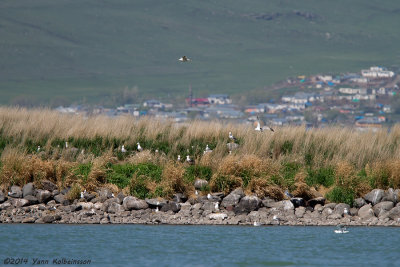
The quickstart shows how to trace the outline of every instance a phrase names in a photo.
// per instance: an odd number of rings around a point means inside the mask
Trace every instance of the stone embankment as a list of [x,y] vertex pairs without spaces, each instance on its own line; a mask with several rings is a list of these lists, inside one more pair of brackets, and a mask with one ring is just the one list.
[[176,194],[173,200],[155,199],[142,200],[131,196],[125,196],[121,193],[115,196],[109,189],[103,188],[99,189],[97,193],[84,193],[82,198],[71,202],[66,198],[67,190],[59,192],[56,186],[50,181],[42,181],[40,189],[36,189],[32,183],[27,184],[22,188],[13,185],[7,193],[0,191],[0,223],[48,223],[71,224],[153,224],[232,225],[338,225],[336,224],[367,226],[400,226],[400,214],[399,191],[391,189],[387,190],[375,189],[363,197],[355,200],[352,207],[343,203],[327,203],[323,197],[316,198],[306,201],[300,198],[293,198],[281,201],[277,201],[267,198],[261,199],[256,196],[245,195],[242,189],[237,189],[226,196],[221,193],[215,193],[188,199],[183,194]]

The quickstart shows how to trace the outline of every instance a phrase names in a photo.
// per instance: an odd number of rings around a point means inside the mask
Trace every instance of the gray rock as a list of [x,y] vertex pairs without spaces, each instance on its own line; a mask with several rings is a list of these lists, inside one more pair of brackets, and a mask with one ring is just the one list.
[[50,192],[58,189],[57,185],[52,182],[48,180],[42,180],[41,182],[42,188],[43,190],[47,190],[50,191]]
[[8,196],[15,198],[22,198],[22,191],[20,187],[18,186],[13,185],[12,187],[11,185],[10,192],[8,192]]
[[210,220],[223,220],[227,218],[228,217],[227,214],[223,213],[211,213],[213,214],[209,214],[208,216]]
[[397,206],[393,208],[389,211],[389,217],[390,219],[395,221],[399,221],[400,217],[400,206]]
[[223,199],[221,203],[221,206],[226,208],[229,206],[236,206],[239,202],[241,198],[245,196],[245,195],[242,189],[241,188],[237,188],[229,194],[224,198]]
[[3,192],[3,191],[0,190],[0,204],[6,201],[7,199],[7,198]]
[[367,204],[367,202],[363,199],[365,198],[359,198],[355,199],[353,203],[353,207],[358,208],[358,209]]
[[22,222],[23,223],[33,223],[37,220],[33,217],[27,217],[23,219]]
[[119,192],[119,195],[118,193],[117,198],[119,198],[120,202],[120,205],[122,203],[124,198],[126,197],[123,192]]
[[380,189],[375,189],[365,195],[363,198],[365,199],[367,203],[372,203],[370,204],[375,205],[381,201],[384,195],[384,190]]
[[325,204],[325,198],[321,197],[316,197],[318,198],[311,199],[306,202],[306,206],[309,206],[313,208],[316,206],[314,205],[320,204],[322,206],[326,205]]
[[59,190],[54,190],[53,189],[52,194],[53,197],[59,194],[60,194]]
[[169,202],[162,206],[161,211],[165,212],[172,211],[175,213],[180,211],[181,207],[180,204],[172,201],[169,201]]
[[154,208],[158,207],[160,208],[168,202],[165,199],[159,198],[146,199],[148,198],[145,199],[146,203],[151,207],[149,208]]
[[85,192],[83,195],[83,196],[86,201],[90,201],[96,197],[96,195],[88,192]]
[[358,210],[358,216],[363,219],[369,219],[375,217],[374,211],[373,210],[371,204],[366,204],[368,205],[365,205]]
[[[108,212],[108,210],[111,204],[114,203],[120,204],[118,198],[111,198],[104,201],[104,202],[101,206],[101,210],[105,212]],[[93,206],[94,208],[94,203]]]
[[384,194],[384,195],[381,201],[390,201],[397,205],[398,202],[398,195],[399,189],[395,190],[391,188],[389,188]]
[[24,198],[29,195],[34,196],[35,194],[35,188],[33,183],[29,183],[25,185],[24,185],[22,190],[23,194],[23,196]]
[[24,207],[29,205],[29,201],[25,199],[15,199],[13,203],[15,207],[19,208],[20,207]]
[[333,210],[334,210],[335,206],[336,208],[337,203],[326,203],[328,204],[324,205],[324,208],[329,208]]
[[298,218],[302,218],[304,215],[306,211],[305,207],[301,206],[295,209],[295,216]]
[[37,190],[36,196],[40,204],[41,203],[45,203],[49,201],[51,199],[52,195],[50,191],[46,190]]
[[267,197],[263,199],[262,200],[262,206],[266,207],[267,208],[271,208],[275,205],[276,201],[273,199]]
[[293,204],[295,208],[303,206],[305,206],[305,202],[303,198],[297,197],[293,197],[295,198],[291,198],[290,200]]
[[227,147],[229,151],[233,151],[237,149],[239,146],[237,143],[227,143]]
[[377,216],[378,217],[381,213],[389,211],[394,207],[394,203],[391,201],[383,201],[379,203],[375,205],[374,205],[372,209],[374,210],[375,216]]
[[54,196],[54,201],[55,199],[56,203],[62,204],[62,205],[66,206],[70,205],[70,201],[64,196],[66,195],[61,194],[57,194],[59,195]]
[[255,210],[258,210],[261,204],[261,200],[256,196],[244,196],[240,201],[238,205],[234,208],[234,212],[238,214],[244,213],[248,213]]
[[98,191],[98,195],[100,198],[104,198],[108,199],[109,198],[113,198],[113,193],[107,188],[100,188]]
[[174,193],[173,201],[179,203],[183,203],[187,201],[187,196],[184,194],[180,193],[176,193],[175,195]]
[[194,183],[194,185],[195,189],[199,190],[207,186],[208,185],[208,181],[203,179],[196,179]]
[[138,199],[132,196],[126,196],[123,201],[123,205],[124,209],[129,211],[132,210],[136,210],[147,209],[148,207],[148,203],[147,205],[146,201]]
[[287,211],[293,211],[295,207],[294,207],[293,203],[289,200],[285,200],[277,202],[276,202],[273,208],[275,208],[282,211],[286,212]]
[[24,197],[27,201],[28,199],[29,205],[34,205],[39,203],[38,199],[34,196],[32,195],[26,195],[28,196]]
[[108,213],[115,213],[113,214],[117,213],[117,214],[122,212],[125,211],[124,207],[121,205],[115,202],[114,202],[110,203],[110,204],[108,208]]
[[54,214],[56,215],[47,215],[42,218],[44,223],[51,223],[53,222],[61,219],[61,216],[58,214]]
[[11,203],[7,202],[0,204],[0,211],[3,210],[5,210],[9,208],[10,206],[11,208]]
[[[345,214],[350,215],[350,207],[351,209],[350,205],[344,203],[340,203],[335,206],[334,211],[335,214],[339,214],[340,216],[344,216]],[[344,212],[346,209],[346,213]]]

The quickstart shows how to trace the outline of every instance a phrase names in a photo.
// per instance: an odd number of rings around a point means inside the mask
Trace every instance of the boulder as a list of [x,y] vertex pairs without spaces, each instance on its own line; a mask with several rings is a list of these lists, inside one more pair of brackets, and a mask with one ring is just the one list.
[[101,209],[102,211],[107,212],[112,203],[115,203],[120,204],[120,202],[118,198],[111,198],[109,199],[108,199],[102,204]]
[[168,202],[164,199],[162,198],[158,198],[146,199],[148,198],[145,199],[146,203],[151,207],[149,208],[155,208],[159,207],[160,208]]
[[240,201],[238,205],[234,208],[234,212],[239,214],[242,213],[248,213],[255,210],[258,210],[261,204],[261,200],[256,196],[244,196]]
[[111,202],[108,208],[108,213],[120,213],[124,211],[125,211],[124,207],[116,202],[112,202],[112,204]]
[[39,203],[45,203],[49,201],[51,199],[52,195],[50,191],[46,190],[37,190],[36,197],[38,199]]
[[[350,205],[344,203],[340,203],[335,206],[334,211],[335,214],[339,214],[341,216],[346,215],[344,214],[350,215],[350,207],[351,209]],[[345,211],[346,209],[346,213]]]
[[358,209],[367,204],[367,202],[363,199],[365,198],[358,198],[354,200],[353,203],[353,207],[358,208]]
[[124,209],[128,211],[133,210],[137,210],[146,209],[148,208],[148,204],[144,200],[138,199],[132,196],[126,196],[123,201],[123,205]]
[[26,199],[15,199],[13,205],[14,203],[14,206],[18,208],[20,207],[24,207],[29,205],[29,201]]
[[229,151],[233,151],[237,149],[239,146],[237,143],[227,143],[227,147]]
[[204,202],[201,208],[204,211],[211,211],[209,212],[218,211],[215,208],[216,203],[217,203],[219,202],[215,202],[207,201],[208,202]]
[[372,203],[370,204],[375,205],[381,201],[384,195],[384,190],[380,189],[375,189],[365,195],[363,198],[365,199],[367,203]]
[[389,215],[388,215],[390,219],[395,221],[399,221],[400,217],[400,206],[397,206],[393,208],[389,211]]
[[305,202],[303,198],[297,197],[293,197],[295,198],[291,198],[290,200],[293,204],[295,208],[303,206],[305,206]]
[[275,208],[282,211],[286,212],[287,211],[293,211],[295,207],[294,207],[293,203],[289,200],[284,200],[282,201],[276,202],[274,206],[274,208]]
[[48,180],[43,180],[41,181],[42,189],[50,191],[50,192],[58,189],[57,185],[52,182]]
[[223,199],[221,205],[221,206],[226,208],[229,206],[236,206],[239,202],[241,198],[245,196],[245,195],[242,189],[241,188],[237,188],[224,198]]
[[24,197],[31,195],[29,196],[34,196],[35,194],[35,188],[33,183],[29,183],[25,185],[24,185],[22,189],[23,197],[26,198]]
[[11,185],[10,192],[8,192],[8,196],[15,198],[22,198],[22,191],[20,187],[18,186],[13,185],[12,187]]
[[[119,195],[118,193],[117,197],[120,201],[120,205],[122,203],[124,198],[126,197],[123,192],[119,192]],[[90,201],[89,199],[88,201]]]
[[61,219],[61,216],[58,214],[54,215],[47,215],[43,217],[43,222],[46,223],[51,223],[53,222]]
[[64,196],[66,195],[61,194],[57,194],[59,195],[54,196],[54,200],[57,201],[55,202],[61,204],[65,206],[70,205],[70,201]]
[[207,186],[208,186],[208,181],[203,179],[196,179],[194,183],[194,185],[195,189],[199,190]]
[[373,210],[371,204],[366,204],[368,205],[365,205],[358,210],[358,216],[363,219],[369,219],[375,217],[374,211]]
[[263,199],[262,200],[262,206],[266,207],[267,208],[271,208],[275,205],[276,201],[273,199],[267,197]]
[[397,205],[398,202],[398,197],[399,189],[395,190],[391,188],[390,188],[386,191],[385,191],[384,195],[381,201],[390,201]]
[[186,202],[188,198],[187,197],[185,194],[181,193],[176,193],[175,195],[174,193],[173,201],[178,203],[182,203]]
[[11,204],[8,202],[4,202],[6,203],[0,204],[0,211],[3,210],[5,210],[9,208],[10,206],[11,208]]
[[211,213],[213,214],[209,214],[208,216],[210,220],[223,220],[227,218],[228,217],[227,214],[223,213]]
[[301,206],[295,209],[295,216],[298,218],[302,218],[304,215],[306,211],[305,207]]
[[173,211],[174,213],[179,212],[179,211],[181,208],[180,204],[172,201],[169,201],[169,202],[162,206],[161,211],[165,212],[169,211]]
[[84,210],[89,210],[93,208],[94,206],[94,204],[90,202],[78,202],[76,205],[75,211]]
[[390,211],[394,206],[394,203],[391,201],[383,201],[379,203],[375,205],[374,205],[372,209],[374,210],[375,216],[379,217],[380,214],[384,212]]
[[27,217],[25,218],[20,222],[25,223],[33,223],[37,220],[33,217]]
[[96,195],[92,193],[86,192],[84,192],[83,195],[84,199],[89,202],[96,197]]
[[23,198],[27,200],[28,200],[29,204],[30,205],[34,205],[39,203],[38,199],[34,196],[33,195],[29,195]]
[[0,204],[6,201],[7,199],[7,198],[3,192],[3,191],[0,190]]
[[113,198],[113,194],[110,189],[106,188],[101,188],[97,191],[98,193],[98,197],[107,199],[109,198]]
[[325,198],[321,197],[319,197],[311,199],[306,202],[306,206],[309,206],[313,208],[316,206],[314,205],[320,204],[322,206],[326,205],[325,204]]

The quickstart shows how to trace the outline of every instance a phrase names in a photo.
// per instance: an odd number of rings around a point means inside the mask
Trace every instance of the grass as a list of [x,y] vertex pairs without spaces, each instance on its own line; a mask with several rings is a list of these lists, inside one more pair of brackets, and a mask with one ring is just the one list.
[[[400,188],[400,149],[397,145],[400,139],[400,127],[396,125],[389,131],[383,129],[377,132],[358,132],[348,128],[333,127],[307,130],[302,127],[278,127],[275,132],[257,133],[249,126],[195,121],[183,125],[146,118],[135,120],[129,117],[110,118],[98,116],[84,118],[77,115],[64,115],[44,109],[31,110],[12,108],[0,108],[0,138],[2,145],[0,163],[0,185],[5,191],[13,184],[22,186],[29,182],[35,182],[39,188],[42,179],[54,181],[60,189],[75,186],[91,192],[102,186],[112,186],[114,191],[123,191],[139,197],[159,197],[172,198],[174,193],[183,193],[189,196],[194,195],[194,182],[196,178],[205,179],[210,183],[202,192],[228,192],[240,186],[248,193],[282,199],[284,189],[304,198],[315,197],[317,190],[326,195],[330,201],[350,201],[374,188]],[[236,151],[229,155],[227,147],[229,130],[243,141]],[[178,154],[184,158],[189,154],[197,164],[193,165],[175,161]],[[139,140],[145,151],[138,153],[135,146]],[[212,153],[202,154],[207,144],[213,149]],[[128,150],[123,154],[119,148],[123,143]],[[41,150],[37,152],[36,146],[41,145]],[[65,142],[69,142],[69,147],[65,148]],[[157,144],[163,144],[162,150]]]
[[[181,102],[188,93],[190,83],[197,98],[213,92],[236,94],[238,99],[243,90],[257,90],[242,99],[246,102],[267,101],[267,94],[276,98],[275,93],[260,88],[292,76],[322,73],[353,72],[371,65],[383,65],[398,68],[400,62],[397,46],[400,40],[397,29],[399,24],[398,2],[394,0],[383,1],[343,0],[332,2],[328,1],[304,0],[286,2],[257,0],[244,5],[241,1],[222,0],[217,3],[190,0],[183,3],[167,2],[159,0],[150,2],[118,0],[108,3],[91,0],[80,3],[64,1],[38,0],[34,2],[26,0],[17,1],[5,0],[0,4],[0,46],[0,103],[10,103],[30,105],[50,104],[54,106],[63,105],[73,102],[86,103],[121,104],[125,102],[139,101],[152,96]],[[182,64],[176,60],[185,53],[194,60],[189,64]],[[269,20],[260,18],[277,13],[281,15]]]

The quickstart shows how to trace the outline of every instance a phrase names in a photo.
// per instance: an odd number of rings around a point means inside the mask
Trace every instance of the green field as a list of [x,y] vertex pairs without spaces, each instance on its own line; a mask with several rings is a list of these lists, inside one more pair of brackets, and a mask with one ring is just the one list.
[[[400,65],[400,52],[398,48],[400,41],[400,2],[394,0],[380,1],[376,0],[328,1],[315,0],[269,1],[255,0],[250,2],[221,0],[217,1],[170,1],[86,0],[82,1],[50,0],[2,0],[0,4],[0,103],[62,104],[71,102],[108,103],[123,102],[121,95],[124,88],[139,87],[139,97],[156,97],[170,99],[181,99],[186,95],[190,83],[196,96],[200,97],[210,93],[228,93],[238,96],[270,85],[289,76],[308,74],[354,71],[373,65],[383,65],[397,70]],[[190,64],[181,63],[176,60],[184,54],[194,59]]]

